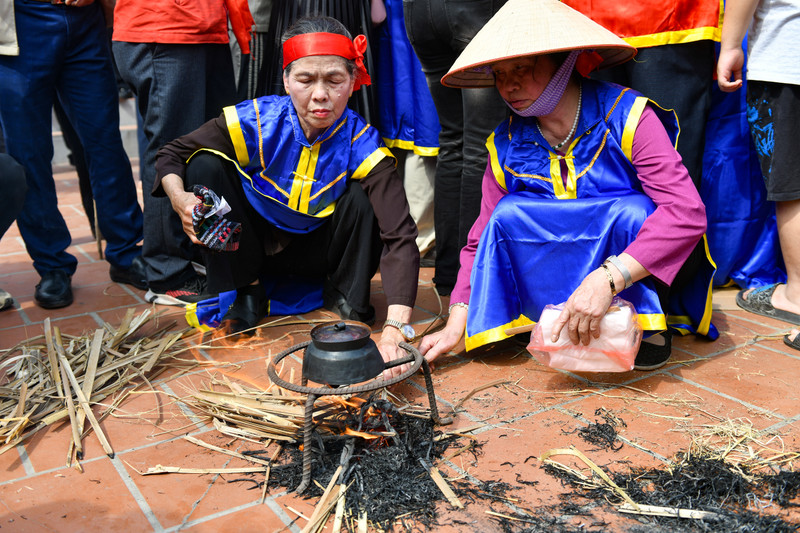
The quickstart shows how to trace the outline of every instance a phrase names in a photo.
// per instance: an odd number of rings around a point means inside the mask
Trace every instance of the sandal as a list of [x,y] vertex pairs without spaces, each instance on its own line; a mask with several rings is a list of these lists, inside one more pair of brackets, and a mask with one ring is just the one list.
[[763,316],[791,323],[796,325],[800,325],[800,315],[787,311],[775,308],[771,302],[771,298],[775,290],[779,284],[776,283],[755,289],[750,292],[745,300],[745,292],[750,289],[740,290],[736,297],[736,302],[739,307],[747,311]]
[[784,335],[783,340],[784,344],[790,347],[800,351],[800,333],[795,334],[794,339],[790,339],[791,332],[788,334]]

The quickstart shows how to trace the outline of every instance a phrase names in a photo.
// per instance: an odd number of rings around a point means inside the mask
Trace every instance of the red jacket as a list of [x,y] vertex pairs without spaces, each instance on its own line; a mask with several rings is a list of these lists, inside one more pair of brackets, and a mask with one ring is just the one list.
[[244,53],[249,53],[249,35],[253,22],[246,0],[117,0],[114,11],[113,40],[118,41],[142,43],[187,44],[210,43],[228,43],[228,10],[230,9],[233,29]]
[[722,10],[723,0],[634,0],[561,0],[567,5],[579,11],[618,35],[631,45],[638,48],[669,44],[685,43],[701,40],[710,40],[719,41],[721,36]]

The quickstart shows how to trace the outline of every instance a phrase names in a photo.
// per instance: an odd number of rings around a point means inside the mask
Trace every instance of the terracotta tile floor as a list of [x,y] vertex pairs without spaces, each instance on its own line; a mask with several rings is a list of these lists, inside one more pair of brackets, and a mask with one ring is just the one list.
[[[663,467],[675,453],[687,449],[697,433],[723,421],[737,421],[780,436],[786,451],[800,450],[800,353],[785,346],[779,336],[788,330],[787,324],[752,315],[735,308],[732,289],[714,292],[715,322],[722,335],[713,344],[690,337],[677,339],[672,362],[658,371],[584,375],[550,370],[516,348],[501,345],[467,356],[462,351],[440,361],[433,375],[440,410],[446,414],[461,402],[453,427],[484,426],[476,433],[484,452],[477,460],[458,459],[439,465],[445,476],[507,481],[516,485],[517,506],[530,509],[553,503],[568,490],[542,470],[537,458],[549,449],[575,446],[604,468],[613,472],[630,466]],[[231,441],[164,395],[161,403],[146,395],[130,396],[121,406],[121,415],[102,422],[116,454],[112,460],[104,454],[93,435],[85,439],[84,473],[64,466],[71,432],[65,424],[50,427],[0,457],[0,531],[300,531],[304,524],[291,509],[310,515],[316,503],[285,491],[270,493],[262,505],[258,493],[239,483],[227,483],[222,475],[181,475],[141,476],[138,472],[158,464],[200,468],[246,466],[241,460],[196,447],[180,437],[189,432],[217,445]],[[65,333],[80,335],[107,322],[117,327],[130,307],[140,312],[149,307],[142,291],[111,282],[82,211],[75,172],[62,168],[56,173],[61,210],[73,233],[71,251],[80,262],[73,280],[75,303],[65,309],[46,311],[33,304],[33,288],[38,281],[15,225],[0,241],[0,285],[16,298],[16,308],[0,313],[0,351],[42,333],[42,321],[47,317]],[[303,324],[262,330],[256,338],[261,345],[202,352],[210,362],[234,362],[240,365],[228,377],[249,385],[267,386],[265,359],[305,338],[310,326]],[[440,531],[501,531],[500,526],[486,514],[486,504],[474,503],[459,511],[439,503]],[[596,448],[580,439],[576,431],[598,421],[596,410],[603,408],[627,424],[618,432],[622,448],[617,451]],[[422,269],[414,328],[421,333],[447,303],[438,299],[431,283],[432,269]],[[591,517],[576,517],[571,524],[591,530],[624,530],[642,523],[603,506]],[[160,376],[152,385],[161,392],[180,395],[188,383],[198,383],[215,370],[208,368],[178,377]],[[393,387],[396,394],[427,407],[421,376]],[[383,300],[379,276],[373,282],[376,304]],[[182,310],[164,307],[159,309],[182,321]],[[464,399],[479,386],[504,381]],[[321,310],[303,318],[326,317]],[[516,483],[520,479],[537,482],[536,486]],[[798,512],[788,518],[800,520]]]

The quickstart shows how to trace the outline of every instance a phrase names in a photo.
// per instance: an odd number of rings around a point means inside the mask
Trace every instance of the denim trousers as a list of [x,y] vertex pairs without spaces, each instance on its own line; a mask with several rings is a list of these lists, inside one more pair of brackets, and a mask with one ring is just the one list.
[[144,240],[142,254],[146,265],[149,287],[156,293],[180,287],[196,276],[191,263],[199,254],[183,231],[180,220],[166,197],[153,197],[151,193],[156,176],[155,163],[157,152],[163,145],[194,130],[207,121],[220,115],[224,106],[236,104],[237,99],[231,53],[228,44],[181,44],[133,43],[114,41],[112,46],[120,76],[131,88],[135,95],[147,142],[140,165],[144,204]]
[[52,171],[52,111],[55,99],[59,99],[84,148],[101,231],[106,241],[105,256],[109,263],[125,269],[140,252],[137,244],[142,238],[142,217],[130,164],[122,143],[119,128],[118,95],[103,16],[99,3],[78,7],[51,4],[29,0],[14,0],[15,18],[20,54],[16,56],[0,56],[0,115],[7,152],[25,169],[28,191],[17,220],[19,229],[35,268],[40,275],[53,270],[62,270],[71,276],[77,268],[77,259],[66,251],[71,242],[69,230],[58,208],[58,198]]
[[434,222],[436,238],[436,259],[434,281],[438,292],[443,295],[449,294],[455,283],[458,271],[460,250],[466,244],[468,232],[479,214],[481,197],[481,183],[488,161],[485,143],[490,134],[508,115],[508,109],[494,88],[480,89],[456,89],[445,87],[440,80],[476,33],[503,4],[506,0],[404,0],[404,17],[408,36],[424,72],[440,121],[439,151],[434,186]]
[[4,235],[16,218],[22,206],[27,189],[24,169],[12,157],[5,153],[0,153],[0,191],[3,191],[4,199],[5,203],[4,207],[0,212],[0,239]]

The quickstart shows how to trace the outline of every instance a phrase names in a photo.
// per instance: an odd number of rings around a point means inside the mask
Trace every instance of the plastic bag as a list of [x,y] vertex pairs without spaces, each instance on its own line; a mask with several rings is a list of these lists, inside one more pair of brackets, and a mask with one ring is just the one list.
[[554,343],[551,340],[553,325],[563,309],[564,303],[545,307],[531,335],[531,340],[527,349],[538,361],[553,368],[584,372],[624,372],[632,370],[642,337],[642,329],[638,322],[636,311],[631,303],[615,296],[607,313],[600,322],[600,338],[592,338],[588,345],[573,344],[567,335],[566,328],[562,329],[559,340]]

